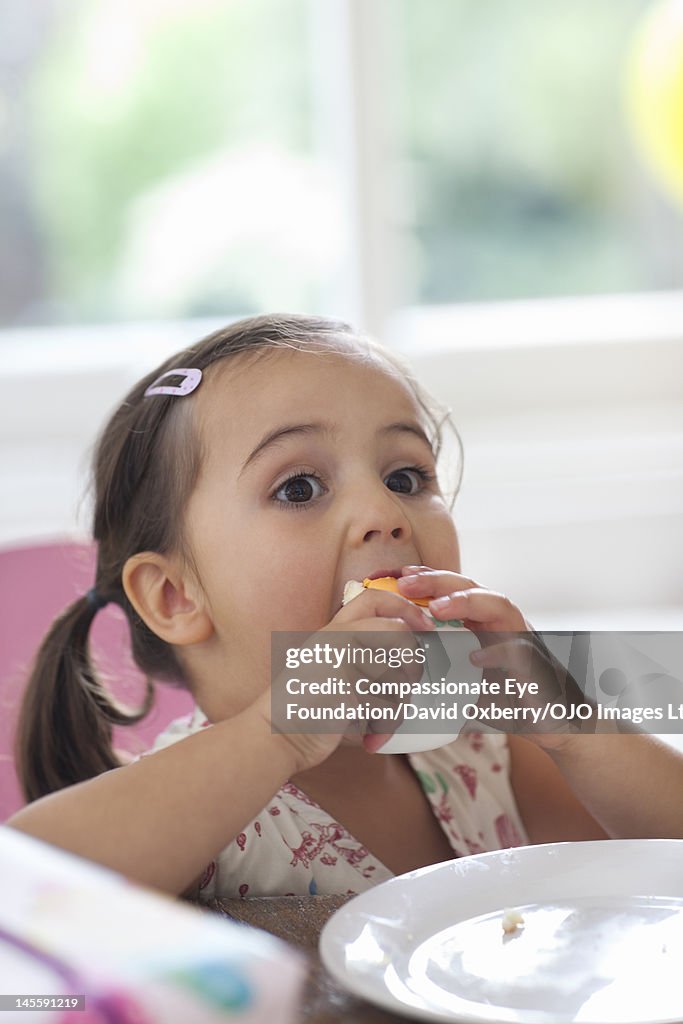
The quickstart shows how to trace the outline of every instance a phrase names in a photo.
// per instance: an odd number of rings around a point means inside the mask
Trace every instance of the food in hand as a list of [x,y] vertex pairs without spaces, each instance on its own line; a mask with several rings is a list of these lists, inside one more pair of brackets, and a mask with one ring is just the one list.
[[[431,597],[421,597],[409,600],[423,609],[426,615],[431,617],[437,629],[458,631],[463,635],[458,639],[457,649],[447,654],[445,650],[445,642],[437,642],[435,636],[430,633],[430,642],[424,646],[429,648],[429,657],[424,667],[424,679],[428,686],[423,695],[417,695],[413,698],[420,709],[429,708],[433,710],[439,699],[430,688],[435,682],[444,681],[450,671],[459,679],[464,679],[474,674],[479,681],[482,671],[474,669],[469,659],[469,654],[480,646],[475,634],[465,629],[461,620],[442,621],[430,616],[428,607]],[[408,754],[437,749],[455,740],[459,736],[460,726],[449,722],[444,725],[448,732],[429,734],[415,731],[414,723],[404,721],[389,740],[378,750],[377,754]],[[396,579],[390,576],[374,579],[366,578],[362,581],[350,580],[345,584],[342,604],[346,605],[361,594],[366,589],[384,590],[401,596]]]
[[[365,589],[381,590],[395,593],[405,597],[398,589],[397,580],[393,577],[381,577],[377,579],[366,578],[361,582],[353,580],[346,582],[343,597],[343,605],[347,604]],[[449,627],[454,628],[463,628],[463,623],[460,619],[442,620],[431,617],[437,628]],[[427,609],[432,597],[418,597],[416,598],[406,598],[413,603]]]

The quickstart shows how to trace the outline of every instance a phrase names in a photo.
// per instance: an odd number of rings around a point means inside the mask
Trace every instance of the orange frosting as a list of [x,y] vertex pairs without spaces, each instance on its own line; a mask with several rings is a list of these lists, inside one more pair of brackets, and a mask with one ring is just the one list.
[[[404,594],[400,594],[397,584],[397,580],[392,577],[381,577],[383,578],[373,579],[366,578],[362,581],[364,588],[381,590],[396,593],[403,597],[408,596]],[[423,607],[428,607],[429,601],[433,598],[429,597],[421,597],[417,598],[408,598],[411,602]]]

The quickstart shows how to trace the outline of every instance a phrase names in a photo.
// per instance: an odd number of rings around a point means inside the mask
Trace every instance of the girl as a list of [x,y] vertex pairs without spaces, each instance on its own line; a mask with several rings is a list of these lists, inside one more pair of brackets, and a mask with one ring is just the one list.
[[[359,891],[394,874],[459,855],[527,843],[615,836],[683,835],[678,796],[683,788],[682,760],[643,736],[509,736],[472,734],[427,755],[373,757],[384,737],[277,733],[270,724],[270,631],[335,632],[393,631],[403,634],[431,628],[422,611],[404,597],[435,596],[430,608],[438,619],[460,618],[477,630],[516,631],[530,628],[512,602],[461,574],[457,533],[436,474],[443,430],[435,408],[399,360],[341,323],[312,317],[282,316],[242,320],[172,358],[136,386],[110,419],[96,449],[94,534],[100,548],[94,588],[65,611],[45,639],[27,690],[20,723],[18,764],[28,803],[8,824],[165,891],[216,896]],[[135,660],[150,677],[189,687],[196,701],[196,714],[161,737],[154,752],[122,767],[111,746],[111,724],[138,721],[152,700],[135,716],[118,709],[99,681],[88,654],[88,632],[97,610],[112,601],[128,616]],[[368,590],[342,608],[344,582],[380,572],[399,574],[399,594]],[[644,760],[637,782],[624,788],[623,762],[637,755]],[[651,788],[663,797],[655,809]]]

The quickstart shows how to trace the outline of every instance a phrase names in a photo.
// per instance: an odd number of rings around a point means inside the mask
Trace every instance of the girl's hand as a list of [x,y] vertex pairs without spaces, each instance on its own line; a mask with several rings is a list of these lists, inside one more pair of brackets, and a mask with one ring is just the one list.
[[[462,574],[420,566],[404,566],[397,586],[408,597],[435,597],[429,604],[429,611],[439,620],[460,619],[466,628],[477,634],[483,648],[470,655],[470,660],[485,671],[487,680],[501,683],[501,696],[493,699],[498,708],[515,706],[541,709],[562,704],[568,710],[566,719],[550,720],[553,732],[548,732],[548,716],[534,724],[532,719],[523,719],[523,725],[500,722],[500,729],[521,733],[549,752],[568,747],[577,733],[594,731],[595,725],[591,717],[577,721],[572,710],[579,704],[586,706],[586,700],[580,688],[564,667],[551,654],[518,608],[504,595],[484,588]],[[523,684],[534,683],[539,689],[534,693],[527,689],[523,698],[505,697],[503,687],[508,676]]]
[[[367,589],[338,611],[327,625],[309,637],[306,642],[307,646],[330,643],[330,634],[344,633],[344,644],[356,645],[365,649],[387,646],[371,635],[378,632],[400,634],[395,645],[404,649],[418,646],[413,633],[435,630],[434,624],[421,608],[394,593]],[[296,773],[311,768],[325,760],[338,746],[344,735],[342,731],[338,733],[298,733],[282,732],[282,736],[294,749],[296,760]],[[344,666],[343,677],[351,682],[351,692],[338,699],[347,703],[362,700],[354,693],[355,674],[375,681],[389,676],[394,681],[416,682],[422,673],[422,664],[407,664],[388,672],[386,663],[372,665],[366,660],[357,666]],[[367,752],[374,753],[391,737],[391,732],[372,733],[372,723],[368,723],[368,729],[361,741]],[[329,670],[324,667],[312,665],[297,668],[298,676],[310,675],[310,681],[319,681]],[[307,704],[312,707],[317,699],[322,706],[330,707],[337,697],[327,695],[320,697],[306,696]],[[363,698],[372,700],[379,706],[394,703],[388,698]],[[394,730],[401,722],[393,723]]]
[[451,571],[432,569],[426,566],[403,566],[401,577],[397,580],[398,590],[408,598],[433,597],[429,604],[429,612],[438,620],[461,619],[465,627],[476,633],[483,632],[492,633],[526,631],[532,629],[519,609],[504,595],[482,587],[467,577]]

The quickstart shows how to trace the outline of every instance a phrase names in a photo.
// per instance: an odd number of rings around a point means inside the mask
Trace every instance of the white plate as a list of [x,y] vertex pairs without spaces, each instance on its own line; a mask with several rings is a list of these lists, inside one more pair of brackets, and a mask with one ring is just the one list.
[[[636,1024],[683,1022],[683,840],[615,840],[598,842],[548,844],[477,855],[424,868],[390,880],[354,898],[332,916],[321,934],[320,951],[324,964],[337,981],[357,995],[390,1010],[425,1021],[510,1022],[517,1024]],[[525,925],[507,937],[500,924],[506,907],[521,911]]]

